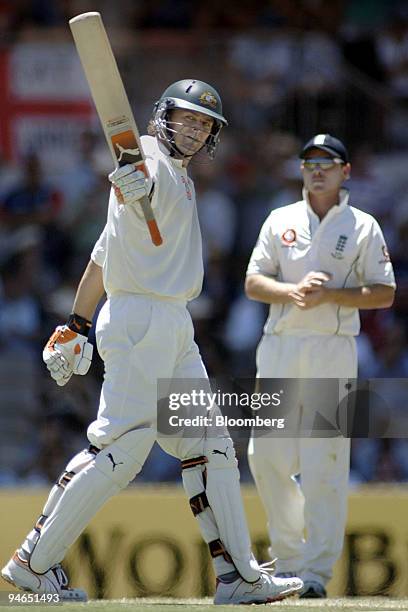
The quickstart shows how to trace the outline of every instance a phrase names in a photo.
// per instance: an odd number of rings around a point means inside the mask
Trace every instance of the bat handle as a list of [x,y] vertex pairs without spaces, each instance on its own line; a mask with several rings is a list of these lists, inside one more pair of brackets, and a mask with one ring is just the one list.
[[[163,239],[160,233],[154,214],[149,197],[145,195],[140,201],[141,207],[146,223],[148,227],[152,242],[155,246],[159,246],[163,243]],[[119,167],[129,163],[133,164],[135,169],[143,172],[148,179],[148,171],[143,158],[143,157],[138,160],[127,159],[117,160]]]
[[146,223],[148,227],[152,242],[156,246],[160,246],[163,242],[157,223],[155,219],[150,200],[148,196],[144,196],[140,201],[141,206],[144,216]]

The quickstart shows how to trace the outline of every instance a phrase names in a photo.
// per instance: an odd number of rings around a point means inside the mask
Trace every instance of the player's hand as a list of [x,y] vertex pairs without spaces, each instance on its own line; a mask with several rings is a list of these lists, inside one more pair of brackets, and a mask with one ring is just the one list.
[[325,285],[331,278],[331,274],[324,272],[320,272],[310,271],[296,286],[296,287],[289,295],[295,305],[301,309],[306,310],[320,305],[328,300],[328,291]]
[[152,183],[151,179],[146,179],[145,174],[140,170],[135,170],[135,166],[132,164],[127,164],[110,173],[108,177],[114,188],[117,199],[121,204],[130,205],[135,204],[149,194]]
[[91,363],[93,351],[93,345],[87,341],[87,337],[72,330],[66,325],[58,326],[48,341],[43,351],[43,359],[52,377],[59,386],[64,386],[69,380],[73,374],[84,375],[88,372]]
[[329,291],[324,285],[320,286],[312,286],[306,291],[301,291],[295,290],[289,294],[293,302],[296,306],[302,310],[307,310],[316,307],[329,301]]
[[321,272],[311,271],[298,283],[296,287],[296,291],[302,293],[306,293],[312,291],[316,288],[320,288],[332,278],[330,274],[325,272]]

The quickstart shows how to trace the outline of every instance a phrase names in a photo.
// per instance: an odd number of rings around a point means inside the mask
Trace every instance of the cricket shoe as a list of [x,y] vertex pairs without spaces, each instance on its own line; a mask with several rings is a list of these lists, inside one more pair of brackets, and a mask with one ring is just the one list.
[[88,598],[86,592],[80,589],[68,587],[68,579],[66,574],[60,564],[55,565],[44,574],[38,574],[32,571],[29,567],[27,561],[23,561],[16,552],[10,560],[1,571],[3,579],[22,590],[40,594],[48,594],[59,595],[62,601],[71,601],[86,602]]
[[264,604],[279,601],[298,593],[303,589],[303,582],[300,578],[294,577],[285,579],[272,577],[269,573],[261,571],[261,576],[255,583],[249,583],[245,581],[240,577],[230,583],[226,583],[217,579],[217,585],[214,600],[214,605],[237,604]]

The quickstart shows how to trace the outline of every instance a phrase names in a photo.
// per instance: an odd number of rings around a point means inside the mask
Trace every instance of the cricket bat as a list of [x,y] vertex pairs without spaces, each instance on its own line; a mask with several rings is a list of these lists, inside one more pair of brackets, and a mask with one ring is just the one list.
[[[131,163],[148,177],[148,172],[140,142],[140,136],[105,28],[100,13],[96,12],[87,12],[74,17],[69,22],[75,43],[91,92],[92,96],[115,166],[121,166]],[[140,202],[153,244],[157,246],[161,245],[163,241],[149,199],[146,195]]]

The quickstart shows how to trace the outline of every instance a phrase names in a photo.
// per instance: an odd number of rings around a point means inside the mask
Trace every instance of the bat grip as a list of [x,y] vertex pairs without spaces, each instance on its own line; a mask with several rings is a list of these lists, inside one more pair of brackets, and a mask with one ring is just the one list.
[[141,206],[144,217],[149,230],[150,235],[152,241],[155,246],[160,246],[163,242],[157,223],[155,219],[150,200],[148,196],[144,196],[140,201]]
[[[156,246],[160,246],[163,242],[154,214],[149,197],[145,195],[140,201],[142,211],[151,237],[152,243]],[[134,161],[129,159],[125,159],[121,161],[117,160],[120,167],[128,163],[133,164],[136,170],[141,170],[148,178],[148,171],[143,159],[142,157],[140,161]]]

